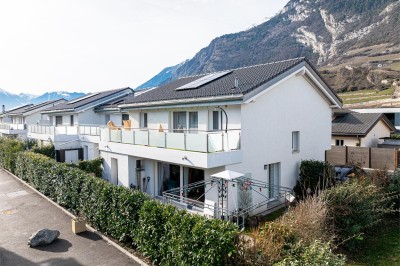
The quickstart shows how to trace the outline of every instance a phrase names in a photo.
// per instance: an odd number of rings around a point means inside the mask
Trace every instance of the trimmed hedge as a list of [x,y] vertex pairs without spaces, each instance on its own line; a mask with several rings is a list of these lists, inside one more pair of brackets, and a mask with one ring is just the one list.
[[170,205],[165,205],[151,199],[148,195],[141,192],[113,185],[106,181],[92,176],[79,169],[71,167],[64,163],[60,163],[43,155],[30,152],[18,152],[13,173],[29,183],[41,192],[59,204],[77,215],[85,217],[90,224],[100,231],[126,244],[135,246],[145,255],[160,265],[224,265],[229,257],[235,253],[236,249],[235,242],[238,231],[237,225],[221,220],[209,220],[201,216],[189,214]]

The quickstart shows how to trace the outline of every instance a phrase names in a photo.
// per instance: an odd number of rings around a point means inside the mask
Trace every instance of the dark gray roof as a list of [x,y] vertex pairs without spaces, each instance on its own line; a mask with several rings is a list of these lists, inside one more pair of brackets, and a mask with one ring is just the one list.
[[[124,103],[127,97],[128,96],[124,95],[116,99],[114,99],[105,103],[95,107],[95,111],[99,111],[116,110],[120,104]],[[138,90],[133,91],[133,93],[128,97],[135,97],[154,89],[156,88],[154,87],[152,88],[150,88]]]
[[25,111],[35,105],[33,104],[29,104],[21,106],[8,110],[6,110],[4,114],[9,115],[18,114],[16,113],[21,113],[25,112]]
[[391,123],[386,117],[385,115],[377,113],[350,113],[345,115],[337,117],[332,121],[332,135],[356,135],[363,136],[367,135],[370,130],[382,119],[392,131],[396,131],[394,127]]
[[132,91],[133,91],[131,88],[127,87],[125,88],[117,89],[99,92],[97,93],[88,94],[70,101],[66,103],[57,105],[56,106],[45,109],[44,112],[57,111],[71,111],[75,109],[86,105],[102,99],[113,95],[128,89]]
[[[296,58],[288,60],[264,64],[234,69],[228,74],[201,86],[195,89],[177,90],[176,89],[182,86],[205,76],[208,74],[206,74],[195,76],[180,78],[141,95],[132,95],[126,98],[122,105],[133,105],[136,103],[147,103],[163,101],[193,99],[226,96],[233,96],[240,97],[252,91],[262,85],[302,63],[307,63],[315,71],[305,58]],[[238,78],[238,87],[235,87],[235,79]],[[331,94],[335,94],[333,90]]]
[[38,109],[47,105],[61,101],[65,101],[65,99],[56,99],[58,100],[53,100],[44,102],[39,104],[35,104],[35,105],[32,104],[24,108],[20,108],[17,110],[10,111],[8,114],[11,115],[22,115],[27,112],[30,112],[34,110]]

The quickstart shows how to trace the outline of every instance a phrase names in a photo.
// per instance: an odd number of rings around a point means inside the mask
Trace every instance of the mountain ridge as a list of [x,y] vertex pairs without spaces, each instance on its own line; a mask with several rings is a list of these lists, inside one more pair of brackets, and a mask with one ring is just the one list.
[[[400,11],[400,0],[356,0],[352,1],[338,0],[321,0],[317,1],[291,0],[286,5],[278,14],[261,24],[244,31],[222,35],[212,40],[208,46],[203,48],[190,59],[186,61],[176,68],[172,74],[163,80],[158,76],[157,82],[150,78],[149,83],[161,85],[173,79],[192,75],[212,72],[304,56],[320,70],[322,75],[332,87],[338,91],[343,91],[368,88],[380,88],[382,81],[388,79],[392,81],[400,78],[400,70],[392,69],[392,65],[400,61],[400,39],[396,33],[400,31],[399,15]],[[377,56],[386,56],[386,58],[377,58]]]

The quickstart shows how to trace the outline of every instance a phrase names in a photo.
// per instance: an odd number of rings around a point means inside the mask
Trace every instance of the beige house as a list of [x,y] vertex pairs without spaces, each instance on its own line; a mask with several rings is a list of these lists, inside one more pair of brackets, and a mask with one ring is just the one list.
[[343,114],[338,114],[332,122],[332,146],[349,146],[372,147],[376,147],[384,141],[380,138],[390,137],[390,134],[396,130],[392,123],[387,118],[384,114],[370,113],[347,113]]

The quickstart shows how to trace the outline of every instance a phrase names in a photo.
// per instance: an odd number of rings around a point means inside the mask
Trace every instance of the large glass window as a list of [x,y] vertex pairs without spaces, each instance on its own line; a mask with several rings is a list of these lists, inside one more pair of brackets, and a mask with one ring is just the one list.
[[178,165],[171,164],[159,162],[158,165],[158,195],[162,196],[162,193],[165,191],[180,187],[180,166]]
[[269,186],[269,198],[273,198],[276,197],[279,191],[280,183],[280,163],[272,163],[274,164],[269,164],[264,166],[265,171],[266,169],[267,175],[267,179]]
[[219,130],[221,129],[220,124],[220,111],[213,111],[212,116],[212,122],[213,124],[212,129],[215,130]]
[[63,122],[62,116],[56,116],[56,126],[61,126]]
[[189,112],[189,127],[190,133],[197,133],[198,127],[198,112]]
[[186,112],[173,112],[173,128],[174,132],[179,133],[184,133],[187,128],[186,116]]

